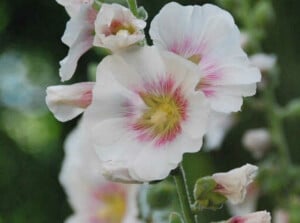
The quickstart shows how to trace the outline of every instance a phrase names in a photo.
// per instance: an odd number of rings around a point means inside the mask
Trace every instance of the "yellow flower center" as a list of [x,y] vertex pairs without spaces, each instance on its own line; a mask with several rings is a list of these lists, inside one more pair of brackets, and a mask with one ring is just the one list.
[[117,193],[113,194],[114,193],[109,193],[102,196],[101,201],[105,204],[98,210],[96,215],[98,219],[103,220],[108,223],[121,223],[124,218],[126,211],[126,201],[122,195],[122,194]]
[[196,64],[199,64],[201,60],[201,55],[199,55],[195,54],[195,55],[190,56],[192,57],[187,58],[187,59]]
[[120,32],[122,31],[126,31],[130,34],[134,34],[136,31],[135,27],[132,24],[128,23],[124,23],[120,21],[116,20],[112,21],[112,22],[110,26],[110,30],[111,34],[116,35]]
[[181,109],[180,111],[180,106],[175,99],[175,98],[169,95],[163,95],[159,96],[150,94],[142,94],[141,97],[145,103],[148,107],[138,122],[142,126],[151,129],[155,135],[163,135],[167,134],[177,126],[180,122],[182,118]]

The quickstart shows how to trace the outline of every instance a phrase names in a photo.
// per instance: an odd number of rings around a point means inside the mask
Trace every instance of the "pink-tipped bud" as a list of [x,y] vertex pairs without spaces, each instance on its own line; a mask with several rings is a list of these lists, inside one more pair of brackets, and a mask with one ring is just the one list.
[[94,82],[83,82],[78,84],[68,85],[49,86],[46,91],[47,94],[46,99],[46,103],[49,109],[59,121],[63,121],[62,122],[70,120],[74,118],[80,114],[91,104],[92,98],[92,91],[94,86]]
[[236,216],[232,218],[225,222],[228,223],[271,223],[271,217],[269,212],[265,211],[260,211],[252,213],[242,216]]

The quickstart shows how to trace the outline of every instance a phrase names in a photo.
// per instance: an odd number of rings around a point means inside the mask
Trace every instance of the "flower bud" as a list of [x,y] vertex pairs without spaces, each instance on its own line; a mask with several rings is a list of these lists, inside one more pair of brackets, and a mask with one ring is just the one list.
[[271,144],[271,137],[269,131],[263,128],[259,128],[257,129],[252,129],[247,131],[244,135],[242,139],[242,143],[247,150],[250,151],[255,158],[258,159],[262,158],[262,157],[266,151],[267,150],[270,148]]
[[84,82],[71,85],[49,86],[46,91],[47,94],[46,99],[46,103],[50,110],[58,120],[63,122],[70,120],[74,118],[84,111],[90,104],[92,100],[92,90],[95,83],[89,82]]
[[236,216],[232,218],[225,222],[228,223],[271,223],[271,217],[269,212],[265,211],[260,211],[252,213],[242,216]]
[[214,191],[219,193],[227,197],[227,198],[232,204],[236,204],[241,203],[244,199],[246,194],[247,188],[247,187],[253,180],[257,174],[258,167],[255,166],[250,164],[247,164],[239,168],[236,168],[228,172],[224,173],[217,173],[212,175],[212,177],[215,181],[217,184],[216,188]]

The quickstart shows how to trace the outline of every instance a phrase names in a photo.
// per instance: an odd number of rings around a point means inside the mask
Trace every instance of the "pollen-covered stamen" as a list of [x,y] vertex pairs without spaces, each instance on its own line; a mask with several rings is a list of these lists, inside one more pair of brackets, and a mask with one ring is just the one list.
[[193,55],[188,58],[187,59],[196,64],[199,64],[201,60],[201,55],[200,54],[196,54],[194,55]]
[[104,222],[115,223],[119,223],[123,221],[126,211],[126,194],[124,190],[118,185],[113,183],[109,183],[99,188],[94,195],[95,200],[97,206],[96,209],[96,213],[94,213],[94,217],[91,218],[91,223],[100,223]]
[[149,141],[154,140],[156,145],[164,144],[173,140],[181,131],[181,123],[186,119],[187,101],[182,94],[180,87],[175,88],[174,83],[170,80],[163,81],[159,81],[159,83],[155,83],[147,84],[147,91],[139,92],[140,97],[146,106],[146,108],[138,119],[133,125],[133,129],[138,132],[138,139],[145,141]]
[[136,28],[131,24],[127,22],[118,20],[113,20],[110,25],[107,29],[105,33],[106,36],[112,35],[116,35],[121,32],[127,32],[129,34],[134,34],[136,32]]

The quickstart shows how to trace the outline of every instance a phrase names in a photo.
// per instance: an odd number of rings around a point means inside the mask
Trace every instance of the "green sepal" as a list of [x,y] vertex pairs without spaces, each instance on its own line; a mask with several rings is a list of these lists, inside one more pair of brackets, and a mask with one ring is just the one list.
[[193,212],[197,213],[198,212],[202,211],[204,209],[216,210],[222,208],[223,204],[227,201],[227,198],[223,195],[215,191],[217,184],[213,178],[211,177],[204,177],[199,179],[198,179],[195,185],[194,190],[194,197],[195,201],[193,205],[192,206]]

